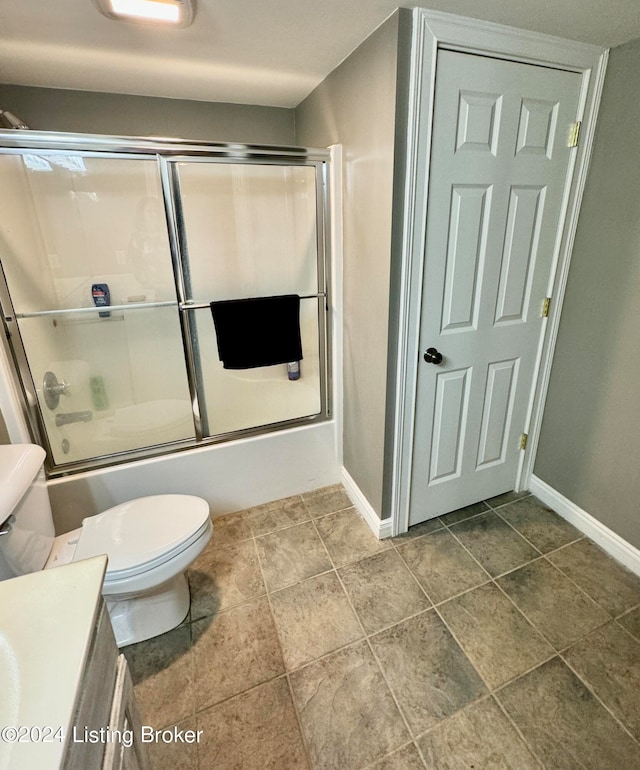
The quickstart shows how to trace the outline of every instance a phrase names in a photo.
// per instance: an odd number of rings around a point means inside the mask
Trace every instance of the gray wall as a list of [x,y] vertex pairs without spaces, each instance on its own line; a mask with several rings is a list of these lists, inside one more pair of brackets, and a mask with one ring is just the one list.
[[535,474],[635,546],[640,547],[640,450],[638,445],[640,420],[640,130],[640,39],[612,51],[605,84],[592,161],[580,217],[535,469]]
[[298,144],[313,146],[343,145],[344,165],[344,465],[378,514],[382,511],[382,480],[384,453],[384,416],[385,412],[394,137],[398,35],[398,16],[397,12],[369,37],[296,108],[296,140]]
[[0,84],[0,108],[14,113],[32,129],[39,130],[137,136],[165,136],[199,140],[290,145],[294,142],[294,110],[290,109],[115,94]]

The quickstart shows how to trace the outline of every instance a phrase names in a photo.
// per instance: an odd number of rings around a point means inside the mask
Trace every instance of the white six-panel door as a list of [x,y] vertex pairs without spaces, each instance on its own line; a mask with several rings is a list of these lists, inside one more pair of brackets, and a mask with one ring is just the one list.
[[[568,132],[577,115],[581,76],[577,73],[441,49],[438,53],[428,202],[414,447],[411,478],[410,525],[513,488],[543,325],[541,310],[548,289],[569,165]],[[442,357],[431,355],[431,364],[422,359],[425,351],[434,347]]]

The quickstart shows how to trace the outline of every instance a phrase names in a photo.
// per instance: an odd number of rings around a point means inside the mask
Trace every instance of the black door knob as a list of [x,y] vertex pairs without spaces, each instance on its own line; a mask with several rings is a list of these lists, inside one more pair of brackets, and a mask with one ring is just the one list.
[[436,348],[431,347],[426,350],[424,354],[424,358],[425,362],[435,364],[439,364],[442,362],[443,358],[442,354],[438,352]]

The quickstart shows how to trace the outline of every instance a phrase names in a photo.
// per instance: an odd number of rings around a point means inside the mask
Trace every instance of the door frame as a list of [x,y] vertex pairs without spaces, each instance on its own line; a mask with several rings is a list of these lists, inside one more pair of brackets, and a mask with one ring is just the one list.
[[396,287],[395,305],[396,327],[389,332],[390,393],[387,414],[386,456],[389,460],[385,515],[391,515],[391,526],[385,521],[385,532],[396,535],[408,530],[411,473],[415,426],[415,405],[419,359],[418,352],[429,174],[437,55],[440,48],[578,72],[582,77],[578,119],[582,121],[579,146],[569,162],[568,182],[565,188],[558,237],[555,244],[548,296],[552,298],[549,316],[543,324],[524,430],[528,435],[527,448],[521,452],[515,489],[527,489],[535,460],[570,261],[592,147],[609,49],[441,12],[413,9],[406,132],[399,140],[402,157],[397,170],[402,176],[399,206],[402,236],[392,257],[392,286]]

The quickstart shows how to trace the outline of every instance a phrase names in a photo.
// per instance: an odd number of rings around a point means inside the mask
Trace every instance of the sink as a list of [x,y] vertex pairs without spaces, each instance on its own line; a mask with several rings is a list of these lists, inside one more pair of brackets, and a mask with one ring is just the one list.
[[49,739],[29,742],[0,742],[0,770],[46,770],[60,767],[71,731],[79,684],[87,657],[100,603],[102,583],[106,565],[106,557],[100,556],[0,582],[0,721],[0,729],[8,727],[50,728]]

